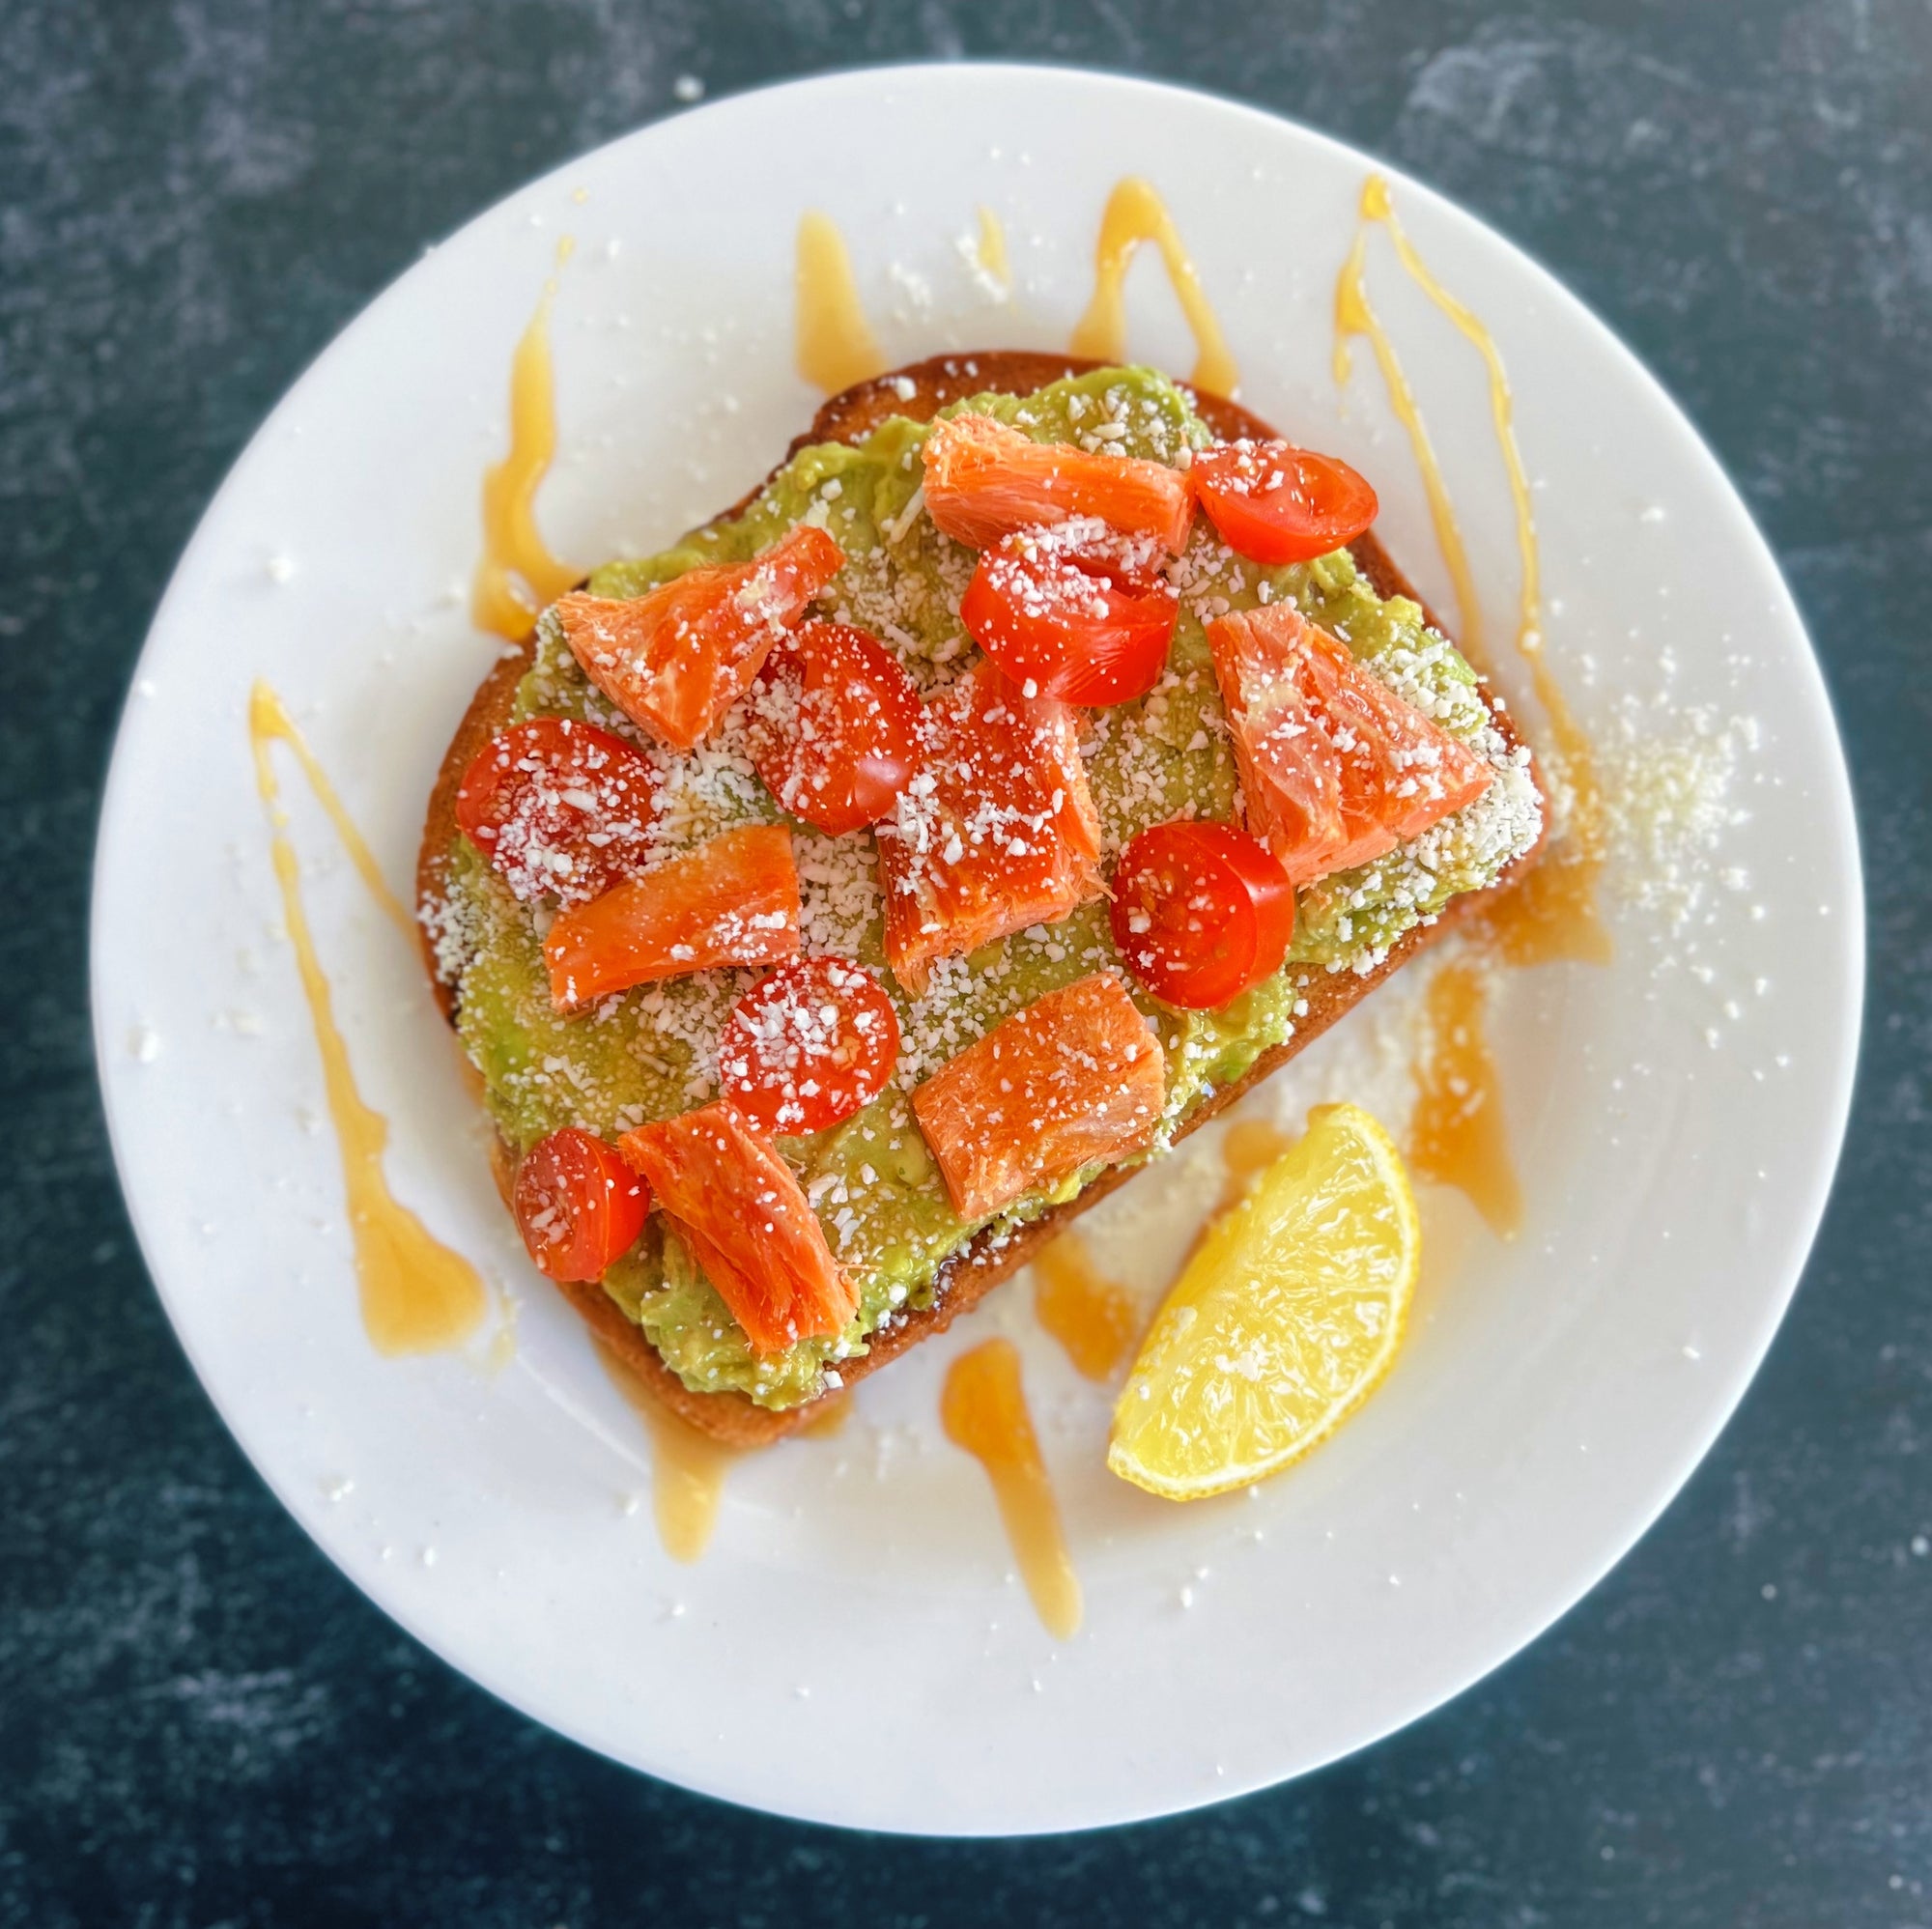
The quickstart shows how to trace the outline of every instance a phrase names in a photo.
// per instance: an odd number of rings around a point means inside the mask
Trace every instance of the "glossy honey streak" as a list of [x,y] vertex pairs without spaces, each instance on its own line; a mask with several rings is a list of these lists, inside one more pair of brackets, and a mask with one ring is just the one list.
[[1127,357],[1124,279],[1133,255],[1144,242],[1152,241],[1161,254],[1171,285],[1195,340],[1197,359],[1189,381],[1197,389],[1231,397],[1238,383],[1238,368],[1175,223],[1156,190],[1145,180],[1129,176],[1115,185],[1104,212],[1095,248],[1095,287],[1090,305],[1074,329],[1069,345],[1071,353],[1105,362],[1123,362]]
[[1484,667],[1482,610],[1460,525],[1427,425],[1392,341],[1368,298],[1365,276],[1370,191],[1379,180],[1374,176],[1364,191],[1364,225],[1359,228],[1338,280],[1335,298],[1334,376],[1339,386],[1347,383],[1351,370],[1350,341],[1358,336],[1368,340],[1389,395],[1391,409],[1407,436],[1423,484],[1432,522],[1457,604],[1459,645],[1476,667]]
[[977,259],[981,270],[1004,288],[1010,289],[1012,277],[1004,229],[999,216],[993,209],[981,203],[978,210],[978,225]]
[[1236,1120],[1224,1136],[1221,1149],[1226,1175],[1217,1211],[1227,1211],[1240,1203],[1253,1179],[1294,1145],[1297,1139],[1270,1121],[1260,1120]]
[[1482,614],[1461,532],[1425,423],[1386,332],[1368,302],[1363,277],[1369,228],[1383,227],[1406,272],[1483,358],[1493,425],[1510,490],[1520,563],[1517,645],[1528,670],[1570,797],[1566,836],[1523,878],[1494,898],[1484,913],[1485,931],[1506,962],[1528,965],[1564,960],[1607,963],[1612,947],[1597,907],[1597,890],[1605,861],[1604,812],[1594,752],[1547,660],[1543,624],[1540,553],[1531,491],[1515,430],[1513,396],[1499,350],[1489,327],[1437,279],[1403,230],[1383,177],[1372,175],[1364,184],[1360,206],[1362,222],[1336,290],[1336,366],[1337,382],[1347,381],[1350,338],[1358,333],[1369,338],[1388,387],[1394,411],[1409,436],[1459,607],[1465,653],[1482,667]]
[[1075,1368],[1088,1378],[1102,1382],[1109,1378],[1139,1337],[1142,1322],[1138,1303],[1130,1293],[1099,1272],[1084,1240],[1076,1234],[1066,1232],[1037,1252],[1032,1262],[1037,1278],[1035,1306],[1039,1324],[1063,1346]]
[[483,1281],[469,1262],[430,1234],[418,1219],[389,1192],[382,1162],[388,1136],[386,1120],[364,1101],[355,1083],[345,1042],[334,1021],[330,986],[319,961],[304,910],[298,865],[270,755],[270,745],[278,739],[297,746],[304,772],[315,772],[313,760],[273,690],[258,682],[250,700],[250,729],[258,784],[271,826],[271,857],[323,1068],[327,1100],[338,1143],[364,1324],[372,1344],[384,1354],[419,1353],[453,1347],[479,1324],[488,1303]]
[[835,1437],[842,1432],[851,1415],[853,1395],[847,1389],[821,1397],[813,1403],[810,1415],[800,1427],[800,1433],[812,1437]]
[[1428,989],[1425,1019],[1431,1043],[1415,1067],[1419,1092],[1411,1125],[1409,1158],[1418,1174],[1463,1191],[1497,1236],[1511,1238],[1520,1230],[1523,1208],[1521,1190],[1511,1154],[1495,1063],[1487,1040],[1486,1024],[1490,988],[1481,961],[1460,957],[1439,969]]
[[610,1379],[642,1421],[651,1439],[653,1459],[652,1495],[655,1523],[665,1551],[681,1564],[694,1564],[703,1553],[714,1530],[726,1474],[735,1453],[685,1422],[656,1398],[615,1348],[596,1338],[596,1350]]
[[800,375],[828,395],[882,373],[885,362],[861,304],[845,242],[837,225],[823,213],[812,210],[802,216],[797,229],[795,263],[795,361]]
[[258,784],[262,795],[273,808],[278,789],[268,760],[270,742],[285,743],[297,759],[316,798],[329,819],[363,882],[378,905],[414,945],[419,939],[414,921],[390,890],[374,856],[278,695],[267,683],[258,681],[251,692],[249,723]]
[[[535,525],[534,496],[554,459],[557,442],[554,381],[548,324],[558,282],[548,280],[536,310],[513,355],[510,390],[510,449],[502,461],[486,470],[482,493],[484,546],[472,582],[471,613],[477,627],[519,643],[531,634],[539,611],[573,586],[581,573],[552,554]],[[569,258],[573,243],[567,236],[558,242],[558,268]]]
[[1009,1341],[996,1338],[956,1358],[949,1370],[942,1398],[942,1421],[949,1438],[979,1460],[987,1474],[1021,1574],[1041,1622],[1057,1638],[1069,1638],[1080,1627],[1083,1608],[1081,1587],[1065,1546],[1057,1506],[1025,1403],[1018,1353]]

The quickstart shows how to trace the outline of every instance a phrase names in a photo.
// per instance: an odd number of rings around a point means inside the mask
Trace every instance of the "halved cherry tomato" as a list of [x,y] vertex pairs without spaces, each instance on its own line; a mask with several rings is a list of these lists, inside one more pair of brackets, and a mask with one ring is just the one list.
[[767,1132],[794,1135],[824,1130],[862,1110],[886,1088],[897,1060],[901,1033],[895,1007],[875,978],[861,966],[839,957],[817,956],[794,958],[758,982],[733,1007],[721,1033],[718,1049],[723,1094]]
[[695,850],[635,874],[590,901],[559,913],[542,941],[554,1005],[561,1012],[634,985],[721,966],[772,964],[798,952],[801,900],[789,832],[781,827],[748,826],[722,833]]
[[1114,939],[1131,973],[1152,993],[1171,1005],[1197,1009],[1216,1009],[1281,969],[1294,930],[1294,894],[1281,864],[1251,835],[1226,823],[1181,820],[1150,827],[1131,839],[1116,866],[1110,911]]
[[580,1127],[563,1127],[542,1140],[527,1152],[518,1167],[514,1187],[514,1209],[526,1249],[539,1269],[554,1280],[568,1282],[595,1281],[637,1241],[650,1206],[650,1188],[614,1147]]
[[632,745],[596,725],[566,719],[536,718],[499,733],[472,759],[460,783],[454,812],[458,825],[525,902],[554,894],[564,904],[585,901],[610,887],[642,861],[658,779],[652,765]]
[[1072,517],[1095,517],[1124,535],[1152,535],[1178,555],[1185,547],[1194,505],[1186,473],[1145,459],[1092,453],[1068,443],[1040,443],[988,416],[965,414],[932,423],[923,447],[924,503],[933,522],[947,536],[982,551],[1017,529],[1061,522]]
[[[1094,519],[1083,518],[1011,534],[982,553],[960,605],[960,619],[978,643],[1025,693],[1095,707],[1130,701],[1151,689],[1164,667],[1179,613],[1179,598],[1149,558]],[[1140,551],[1151,553],[1152,543],[1141,538]]]
[[781,1352],[804,1337],[838,1335],[858,1312],[858,1290],[837,1262],[798,1180],[771,1144],[734,1106],[720,1102],[625,1134],[619,1142],[625,1158],[649,1180],[662,1208],[759,1354]]
[[1375,491],[1359,473],[1339,459],[1299,448],[1284,440],[1243,441],[1216,445],[1194,455],[1189,475],[1198,497],[1220,535],[1236,552],[1266,565],[1311,560],[1348,545],[1375,522],[1379,507]]
[[1158,1042],[1118,977],[1101,971],[1046,995],[1009,1017],[915,1089],[910,1104],[941,1169],[956,1212],[967,1221],[984,1218],[1038,1185],[1050,1183],[1094,1161],[1116,1158],[1149,1143],[1158,1123],[1165,1093],[1165,1062]]
[[829,533],[803,524],[751,563],[696,567],[635,599],[609,599],[575,591],[554,606],[570,646],[592,680],[627,716],[675,749],[689,750],[710,732],[751,683],[775,642],[841,569],[844,555]]
[[751,755],[759,775],[785,809],[831,836],[853,832],[886,817],[920,765],[923,725],[919,692],[896,658],[863,629],[816,620],[803,625],[777,644],[757,676],[748,704]]
[[1282,603],[1215,619],[1207,627],[1217,678],[1227,707],[1250,828],[1266,842],[1297,889],[1323,876],[1371,862],[1475,800],[1494,779],[1491,766],[1357,662],[1349,647]]
[[982,662],[927,702],[928,751],[925,766],[900,796],[894,818],[878,828],[886,958],[898,981],[916,995],[924,990],[932,959],[967,953],[1031,924],[1054,922],[1099,893],[1099,824],[1079,751],[1076,714],[1053,698],[1026,696],[992,662]]

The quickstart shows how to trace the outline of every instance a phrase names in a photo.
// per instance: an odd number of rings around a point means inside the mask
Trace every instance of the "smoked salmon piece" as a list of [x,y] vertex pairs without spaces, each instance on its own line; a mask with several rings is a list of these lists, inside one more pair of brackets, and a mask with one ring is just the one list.
[[696,849],[639,872],[591,900],[559,912],[542,942],[554,1007],[565,1011],[637,984],[720,966],[775,964],[800,950],[801,897],[789,832],[779,826],[748,826],[723,833]]
[[1082,518],[1097,518],[1121,535],[1153,535],[1176,555],[1186,547],[1194,501],[1184,473],[1150,460],[1092,453],[1068,443],[1039,443],[988,416],[966,414],[933,422],[923,448],[925,509],[941,532],[982,552],[1019,529]]
[[829,533],[803,524],[747,564],[699,566],[634,599],[610,599],[574,591],[554,606],[566,638],[587,675],[632,721],[676,750],[689,751],[707,736],[750,686],[774,645],[840,570],[844,555]]
[[1052,698],[1027,696],[992,664],[984,661],[926,703],[925,765],[896,799],[895,815],[876,829],[885,902],[884,948],[894,974],[916,996],[925,988],[933,959],[965,953],[1030,925],[1055,922],[1099,893],[1099,824],[1078,750],[1076,712]]
[[727,1101],[719,1102],[622,1135],[618,1149],[647,1180],[659,1205],[759,1354],[777,1354],[806,1337],[838,1335],[858,1312],[858,1290],[833,1256],[821,1227],[794,1175],[771,1144]]
[[1158,1041],[1118,978],[1102,971],[1047,995],[1009,1017],[917,1087],[910,1101],[918,1123],[941,1169],[956,1212],[969,1223],[998,1211],[1026,1193],[1068,1175],[1091,1162],[1112,1160],[1145,1147],[1152,1137],[1165,1097],[1165,1063]]
[[1207,627],[1217,678],[1228,710],[1250,829],[1267,844],[1297,889],[1334,872],[1371,862],[1475,800],[1492,780],[1491,766],[1356,662],[1349,647],[1283,603],[1219,617]]

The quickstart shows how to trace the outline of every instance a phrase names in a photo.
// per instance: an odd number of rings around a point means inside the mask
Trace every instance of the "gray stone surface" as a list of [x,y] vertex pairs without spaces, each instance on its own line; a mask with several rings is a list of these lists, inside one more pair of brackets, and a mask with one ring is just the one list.
[[[0,1217],[0,1924],[445,1924],[1085,1921],[1898,1929],[1932,1922],[1932,1290],[1928,1044],[1932,1042],[1932,691],[1924,612],[1932,582],[1932,17],[1925,0],[1476,5],[1358,0],[1168,8],[1144,0],[578,4],[0,0],[0,799],[15,909],[0,922],[0,1098],[14,1125]],[[1768,1366],[1718,1450],[1641,1547],[1548,1637],[1450,1708],[1356,1759],[1285,1789],[1175,1823],[1083,1838],[976,1847],[863,1840],[742,1815],[627,1774],[527,1724],[419,1652],[324,1564],[242,1461],[179,1355],[128,1238],[99,1121],[84,1006],[85,883],[98,791],[124,680],[167,573],[223,470],[294,374],[420,247],[531,173],[667,110],[683,72],[719,91],[851,61],[1001,52],[1118,66],[1216,88],[1342,133],[1441,184],[1548,263],[1630,338],[1713,439],[1777,547],[1813,626],[1854,756],[1871,884],[1872,1001],[1859,1102],[1842,1178],[1804,1288]]]

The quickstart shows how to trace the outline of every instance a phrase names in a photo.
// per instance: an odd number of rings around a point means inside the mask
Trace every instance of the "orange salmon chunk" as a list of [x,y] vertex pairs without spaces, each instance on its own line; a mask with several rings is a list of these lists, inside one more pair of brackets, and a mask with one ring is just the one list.
[[752,683],[774,645],[843,566],[843,553],[828,533],[803,525],[750,563],[695,568],[635,599],[611,599],[574,591],[554,607],[568,643],[587,675],[632,721],[676,750],[689,751],[711,732]]
[[1060,1179],[1094,1161],[1111,1160],[1149,1145],[1159,1118],[1165,1094],[1165,1063],[1158,1041],[1118,978],[1102,971],[1045,996],[1009,1018],[916,1088],[911,1100],[916,1119],[943,1172],[954,1207],[968,1223],[985,1218],[1038,1186]]
[[932,959],[961,954],[1036,923],[1054,922],[1100,892],[1098,821],[1078,750],[1076,713],[1055,699],[1025,695],[989,662],[981,663],[925,705],[926,764],[895,801],[895,814],[876,829],[885,902],[884,951],[896,978],[915,996],[925,988]]
[[800,950],[801,897],[788,830],[779,826],[751,826],[724,832],[690,853],[659,863],[585,902],[558,913],[543,942],[554,1006],[561,1012],[638,984],[717,967],[777,963]]
[[1216,674],[1229,716],[1250,829],[1268,845],[1297,890],[1332,873],[1372,862],[1476,799],[1494,778],[1489,765],[1358,663],[1347,645],[1283,603],[1217,618],[1207,627]]
[[923,448],[924,504],[930,519],[943,533],[973,548],[986,551],[1014,531],[1076,518],[1097,518],[1122,536],[1151,535],[1177,555],[1185,549],[1194,509],[1186,474],[1151,460],[1093,453],[1069,443],[1039,443],[988,416],[965,414],[933,422]]
[[838,1335],[859,1311],[858,1290],[832,1255],[822,1229],[792,1172],[771,1144],[730,1103],[723,1101],[622,1135],[617,1145],[630,1165],[647,1179],[657,1202],[759,1354],[781,1352],[802,1338]]

